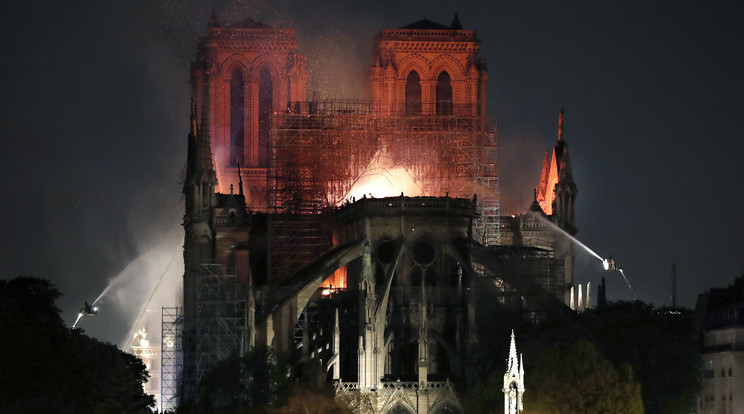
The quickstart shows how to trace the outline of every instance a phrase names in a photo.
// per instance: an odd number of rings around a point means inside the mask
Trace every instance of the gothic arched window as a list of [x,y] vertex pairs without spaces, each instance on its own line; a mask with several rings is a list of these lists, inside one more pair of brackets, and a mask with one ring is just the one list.
[[245,129],[245,118],[244,82],[242,73],[240,69],[235,69],[232,73],[230,84],[230,165],[234,166],[239,162],[243,165]]
[[263,168],[268,167],[268,160],[270,137],[271,125],[273,109],[273,82],[269,70],[263,70],[260,75],[258,93],[258,166]]
[[437,79],[436,90],[436,113],[439,115],[449,115],[453,113],[452,100],[452,87],[450,75],[445,71],[440,73]]
[[417,115],[421,113],[421,86],[419,74],[415,71],[411,71],[407,77],[405,87],[405,115]]

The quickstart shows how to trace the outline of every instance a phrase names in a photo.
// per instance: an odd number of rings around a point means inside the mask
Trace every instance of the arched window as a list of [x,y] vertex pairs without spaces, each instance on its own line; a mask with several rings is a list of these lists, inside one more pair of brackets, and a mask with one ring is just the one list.
[[410,414],[410,411],[405,407],[401,404],[399,403],[391,409],[388,413],[389,414]]
[[449,75],[446,71],[440,73],[437,79],[436,92],[436,113],[439,115],[449,115],[453,113],[452,100],[452,90],[451,79]]
[[230,163],[233,167],[239,162],[243,164],[244,151],[245,125],[245,119],[244,80],[240,69],[235,69],[232,74],[230,86]]
[[417,115],[421,113],[421,86],[419,74],[415,71],[411,71],[407,76],[405,88],[405,115]]
[[258,100],[258,167],[264,168],[268,167],[268,160],[270,137],[271,125],[273,109],[273,84],[269,70],[263,70],[260,75],[259,81]]

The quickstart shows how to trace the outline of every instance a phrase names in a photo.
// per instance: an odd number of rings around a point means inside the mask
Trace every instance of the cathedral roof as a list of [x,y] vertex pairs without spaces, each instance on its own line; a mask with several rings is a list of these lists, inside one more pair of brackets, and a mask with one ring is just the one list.
[[260,28],[270,28],[272,27],[264,23],[248,17],[240,21],[231,24],[227,27],[234,28],[241,28],[245,29]]
[[423,19],[418,21],[399,28],[402,29],[409,29],[430,30],[455,30],[450,27],[431,21],[427,19]]

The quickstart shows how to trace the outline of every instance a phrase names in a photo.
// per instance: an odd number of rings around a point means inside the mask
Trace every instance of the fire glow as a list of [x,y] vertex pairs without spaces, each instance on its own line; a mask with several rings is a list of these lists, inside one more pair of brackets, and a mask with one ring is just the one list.
[[324,297],[334,293],[338,290],[342,290],[346,289],[347,275],[347,270],[345,265],[337,270],[324,281],[320,287],[321,289],[321,293]]
[[380,198],[400,195],[402,193],[408,196],[421,196],[426,195],[419,184],[415,181],[411,173],[405,168],[400,166],[396,166],[393,161],[387,154],[386,148],[384,147],[380,150],[378,150],[373,159],[358,179],[354,182],[346,196],[339,203],[339,205],[348,200],[353,199],[359,199],[365,197],[375,197]]

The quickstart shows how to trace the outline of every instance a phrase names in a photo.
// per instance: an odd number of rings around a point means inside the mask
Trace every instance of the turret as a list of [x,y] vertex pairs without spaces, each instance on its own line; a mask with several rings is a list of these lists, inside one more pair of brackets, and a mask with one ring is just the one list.
[[562,228],[572,235],[576,233],[574,218],[574,202],[578,191],[572,176],[570,161],[567,145],[564,139],[564,112],[562,108],[559,116],[558,135],[557,144],[554,151],[556,163],[558,167],[557,176],[557,182],[554,189],[555,193],[555,198],[553,202],[553,207],[554,221]]
[[421,277],[421,296],[419,329],[418,344],[418,380],[419,384],[427,383],[428,375],[428,318],[426,293],[424,277]]

